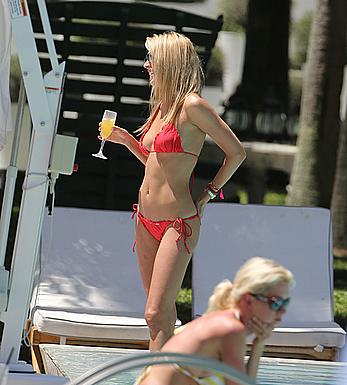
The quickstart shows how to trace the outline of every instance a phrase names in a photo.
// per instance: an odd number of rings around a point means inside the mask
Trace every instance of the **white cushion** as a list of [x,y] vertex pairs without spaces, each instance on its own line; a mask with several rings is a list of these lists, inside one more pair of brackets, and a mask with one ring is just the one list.
[[318,345],[342,347],[345,339],[345,331],[333,321],[333,273],[331,243],[331,223],[329,210],[320,208],[294,207],[255,205],[244,205],[225,203],[208,204],[204,214],[199,243],[194,253],[192,282],[193,290],[193,313],[194,317],[203,313],[215,285],[226,278],[232,280],[239,267],[252,256],[261,256],[273,259],[284,265],[293,272],[296,284],[291,291],[292,299],[282,324],[267,343],[272,344],[295,346],[313,346]]
[[[267,341],[267,345],[301,347],[310,347],[315,348],[316,346],[340,348],[344,347],[345,339],[345,332],[337,323],[333,322],[297,323],[285,323],[283,322],[280,327],[276,327],[272,335]],[[254,337],[249,336],[246,342],[250,343]]]
[[58,311],[53,311],[37,310],[34,316],[34,324],[40,332],[68,337],[72,337],[100,339],[110,340],[114,339],[125,340],[149,340],[149,335],[148,328],[144,319],[142,316],[136,317],[129,317],[102,315],[96,315],[85,313],[77,313]]
[[311,347],[319,345],[326,347],[332,347],[343,348],[345,341],[345,332],[336,322],[325,322],[303,323],[298,322],[296,323],[286,323],[275,329],[274,333],[266,343],[270,345],[280,345],[303,346],[311,346]]

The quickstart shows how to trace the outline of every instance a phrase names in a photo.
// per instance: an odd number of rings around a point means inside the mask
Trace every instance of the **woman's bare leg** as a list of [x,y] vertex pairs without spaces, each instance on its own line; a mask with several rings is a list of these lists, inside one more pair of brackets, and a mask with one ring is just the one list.
[[160,242],[155,239],[148,231],[143,225],[137,217],[136,226],[136,248],[137,254],[140,273],[143,283],[146,294],[148,298],[148,296],[152,275],[154,262],[158,248],[159,248]]
[[200,219],[196,218],[188,221],[192,229],[192,235],[187,240],[187,244],[191,254],[188,254],[183,241],[183,237],[177,242],[178,233],[175,229],[171,227],[167,229],[161,241],[154,260],[146,307],[145,317],[150,330],[150,351],[158,351],[173,333],[176,319],[176,310],[175,301],[183,280],[186,269],[190,259],[192,251],[195,247],[198,240],[200,228]]

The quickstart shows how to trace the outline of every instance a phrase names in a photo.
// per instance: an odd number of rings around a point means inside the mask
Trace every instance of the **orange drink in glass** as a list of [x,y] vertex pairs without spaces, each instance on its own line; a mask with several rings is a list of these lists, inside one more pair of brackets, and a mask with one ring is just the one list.
[[99,152],[91,155],[102,159],[107,159],[107,158],[103,153],[103,148],[106,140],[111,134],[116,121],[117,113],[113,111],[107,110],[105,110],[103,116],[101,124],[100,134],[102,139],[100,147]]

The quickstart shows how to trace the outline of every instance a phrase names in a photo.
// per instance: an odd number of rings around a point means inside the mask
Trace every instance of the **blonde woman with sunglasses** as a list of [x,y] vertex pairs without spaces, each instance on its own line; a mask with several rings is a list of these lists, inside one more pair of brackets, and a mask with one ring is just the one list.
[[[150,114],[146,122],[139,130],[139,140],[120,127],[115,127],[108,140],[125,146],[145,165],[145,173],[138,197],[138,202],[133,207],[136,214],[136,247],[140,271],[147,296],[145,318],[150,330],[150,350],[158,351],[173,333],[176,317],[175,301],[191,256],[198,241],[202,215],[205,205],[219,193],[221,188],[230,178],[245,158],[245,152],[239,141],[227,125],[200,95],[202,84],[202,73],[198,56],[191,41],[183,35],[175,32],[167,32],[146,38],[145,45],[148,51],[143,67],[148,71],[151,89],[150,106]],[[189,184],[207,133],[225,153],[225,160],[212,180],[201,193],[197,202],[193,201]]]
[[[179,328],[177,333],[162,347],[161,352],[172,352],[196,355],[218,360],[256,379],[258,366],[266,341],[271,334],[274,328],[281,320],[286,311],[289,301],[289,290],[293,280],[292,272],[272,260],[259,257],[254,257],[245,263],[236,274],[233,284],[226,280],[217,285],[209,300],[207,312],[202,316]],[[199,369],[174,365],[161,365],[147,368],[135,384],[140,385],[236,385],[233,381],[227,380],[218,374]],[[247,364],[244,363],[246,352],[246,337],[253,334],[253,341]]]

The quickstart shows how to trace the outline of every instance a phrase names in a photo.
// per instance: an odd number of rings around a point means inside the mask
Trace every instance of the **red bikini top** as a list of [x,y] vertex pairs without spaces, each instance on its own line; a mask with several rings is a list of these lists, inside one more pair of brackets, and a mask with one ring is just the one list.
[[139,146],[142,153],[146,156],[152,152],[157,153],[184,153],[192,155],[198,157],[198,155],[191,152],[185,151],[182,146],[182,139],[177,130],[176,126],[172,123],[168,123],[163,125],[162,129],[156,134],[153,144],[153,150],[149,150],[145,147],[143,143],[143,139],[145,135],[149,129],[144,132],[140,138],[139,142]]

